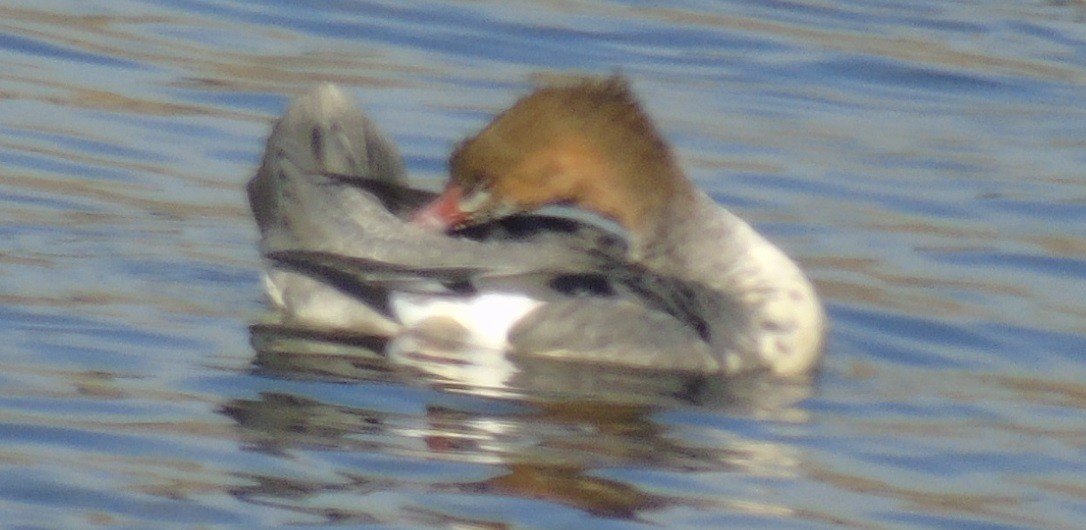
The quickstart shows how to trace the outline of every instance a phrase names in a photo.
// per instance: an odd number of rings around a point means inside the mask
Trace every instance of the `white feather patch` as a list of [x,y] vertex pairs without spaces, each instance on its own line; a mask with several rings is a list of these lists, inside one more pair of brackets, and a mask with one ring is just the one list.
[[446,296],[396,292],[390,298],[390,306],[397,320],[407,328],[413,328],[430,319],[448,319],[460,324],[469,335],[466,342],[479,347],[501,350],[509,348],[508,336],[512,327],[527,314],[542,304],[539,300],[520,294],[500,293],[488,293],[471,296]]

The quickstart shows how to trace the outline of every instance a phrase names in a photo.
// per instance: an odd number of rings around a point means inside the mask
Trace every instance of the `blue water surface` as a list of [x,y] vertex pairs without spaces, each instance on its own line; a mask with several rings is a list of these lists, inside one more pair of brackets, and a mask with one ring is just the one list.
[[[290,525],[401,528],[1081,528],[1086,510],[1086,5],[1075,1],[875,1],[477,2],[142,0],[12,1],[0,7],[0,334],[0,520],[5,528],[261,528]],[[296,355],[306,340],[271,342],[249,326],[264,317],[257,235],[242,188],[258,163],[269,127],[290,99],[322,80],[348,89],[402,150],[413,180],[432,187],[442,179],[450,148],[531,87],[536,73],[626,73],[693,179],[721,203],[750,221],[805,265],[827,304],[833,324],[822,371],[809,381],[637,379],[591,371],[508,392],[483,391],[391,368],[363,347]]]

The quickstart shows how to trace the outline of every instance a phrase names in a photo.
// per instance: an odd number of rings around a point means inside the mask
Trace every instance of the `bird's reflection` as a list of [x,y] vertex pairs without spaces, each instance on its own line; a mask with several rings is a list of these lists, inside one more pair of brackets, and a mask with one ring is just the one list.
[[[381,392],[393,386],[424,389],[418,396],[421,414],[342,405],[316,391],[267,391],[256,399],[234,400],[222,406],[222,412],[238,424],[244,445],[256,451],[277,456],[295,451],[339,451],[389,455],[424,462],[461,462],[488,466],[489,476],[427,486],[470,495],[495,495],[551,502],[609,518],[638,519],[647,511],[701,502],[648,492],[635,485],[597,474],[600,469],[629,468],[751,473],[751,462],[770,462],[778,469],[790,460],[788,448],[762,442],[745,444],[740,437],[717,446],[689,443],[658,419],[659,413],[677,409],[707,410],[746,417],[768,417],[793,421],[799,414],[794,405],[811,393],[811,382],[778,382],[756,377],[730,380],[661,372],[650,373],[535,359],[530,362],[515,361],[515,371],[500,388],[480,387],[438,376],[416,366],[404,367],[385,359],[380,341],[363,337],[326,336],[318,332],[260,324],[252,329],[252,342],[257,351],[253,366],[258,374],[273,380],[330,382],[355,385],[359,392]],[[285,507],[297,507],[298,499],[338,491],[397,487],[385,477],[371,484],[354,468],[349,484],[336,481],[325,484],[281,479],[256,480],[236,494]],[[323,515],[339,519],[344,516],[340,507]],[[351,516],[366,520],[369,515],[360,512]],[[303,512],[315,509],[310,499]]]

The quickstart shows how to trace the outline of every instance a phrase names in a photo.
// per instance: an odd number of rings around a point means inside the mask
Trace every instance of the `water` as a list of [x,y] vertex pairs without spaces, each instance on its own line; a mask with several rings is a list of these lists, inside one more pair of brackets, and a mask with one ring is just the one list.
[[[454,3],[9,0],[0,5],[0,443],[0,520],[8,528],[339,526],[513,528],[1079,528],[1086,512],[1086,6],[1078,2],[1005,1],[907,2],[847,1],[604,3],[583,1]],[[413,178],[438,182],[450,147],[528,89],[534,72],[561,70],[626,72],[698,183],[788,249],[811,273],[828,304],[834,324],[823,372],[811,383],[646,381],[610,373],[542,377],[522,395],[485,395],[357,358],[254,353],[247,326],[262,315],[256,235],[241,189],[256,165],[269,124],[288,100],[321,79],[348,86],[403,150]],[[584,388],[614,393],[584,397]]]

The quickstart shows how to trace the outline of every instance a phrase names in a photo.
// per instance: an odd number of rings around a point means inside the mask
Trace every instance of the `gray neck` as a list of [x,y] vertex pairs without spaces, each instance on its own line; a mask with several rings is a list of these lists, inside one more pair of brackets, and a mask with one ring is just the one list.
[[701,190],[693,190],[689,201],[676,201],[659,217],[657,224],[633,242],[632,258],[657,273],[686,280],[701,286],[699,302],[708,318],[712,347],[724,354],[724,364],[732,372],[762,366],[782,374],[800,373],[807,370],[817,359],[820,353],[824,324],[823,310],[811,283],[796,264],[743,220],[721,207]]

